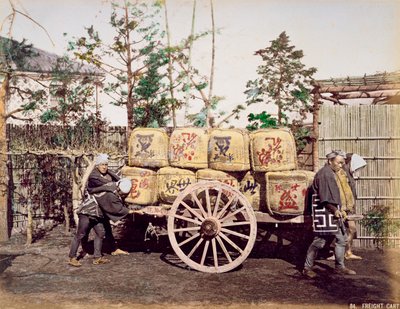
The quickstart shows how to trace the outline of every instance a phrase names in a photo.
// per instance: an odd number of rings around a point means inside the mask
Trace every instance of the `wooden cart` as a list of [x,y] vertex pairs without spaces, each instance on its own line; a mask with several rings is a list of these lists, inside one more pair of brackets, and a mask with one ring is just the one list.
[[167,231],[170,243],[177,256],[187,265],[191,268],[202,272],[221,273],[234,269],[243,263],[250,253],[255,243],[257,234],[257,222],[272,223],[300,223],[310,222],[310,218],[304,215],[288,216],[282,220],[277,220],[270,214],[258,211],[254,211],[250,203],[238,189],[218,181],[201,181],[189,186],[179,194],[169,209],[158,206],[148,206],[143,208],[144,213],[151,215],[167,216]]

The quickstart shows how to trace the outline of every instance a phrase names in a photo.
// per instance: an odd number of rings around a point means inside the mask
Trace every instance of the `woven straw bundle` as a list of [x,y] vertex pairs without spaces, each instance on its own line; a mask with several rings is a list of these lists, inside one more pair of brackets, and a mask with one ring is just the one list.
[[255,131],[250,134],[250,149],[252,169],[258,172],[263,172],[282,171],[293,170],[297,168],[297,162],[295,140],[290,130],[282,128],[280,129],[262,129]]
[[296,170],[295,171],[277,172],[269,172],[265,174],[266,182],[266,188],[267,206],[270,212],[276,214],[304,214],[306,210],[306,203],[308,196],[308,192],[309,188],[312,183],[315,173],[310,171]]
[[177,196],[186,188],[190,185],[196,182],[196,177],[195,173],[189,170],[171,167],[165,167],[158,170],[157,174],[158,188],[158,195],[160,200],[166,203],[173,203]]
[[133,130],[130,136],[128,147],[128,166],[147,167],[161,167],[168,166],[168,145],[169,141],[167,133],[164,129],[150,128],[138,128]]
[[171,166],[186,168],[192,168],[199,169],[208,167],[207,155],[208,145],[208,134],[206,130],[199,128],[192,128],[187,127],[183,128],[176,128],[171,134],[169,146],[169,160]]
[[131,179],[132,183],[132,187],[131,191],[125,200],[126,202],[140,205],[149,205],[153,204],[157,202],[157,173],[153,170],[135,167],[126,166],[122,168],[121,172],[123,176]]
[[208,155],[210,168],[225,171],[246,171],[250,169],[249,148],[249,137],[246,131],[238,129],[213,129],[210,134],[209,145],[209,151]]

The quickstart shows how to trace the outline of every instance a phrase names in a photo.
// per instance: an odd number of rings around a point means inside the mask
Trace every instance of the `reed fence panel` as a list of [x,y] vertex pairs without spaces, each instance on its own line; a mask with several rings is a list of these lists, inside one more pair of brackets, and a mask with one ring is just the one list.
[[[358,197],[356,205],[357,213],[366,214],[375,204],[390,207],[390,220],[400,221],[400,123],[398,119],[400,112],[400,105],[367,105],[349,106],[323,105],[320,111],[319,141],[320,167],[326,162],[325,154],[335,149],[341,149],[348,153],[356,153],[362,156],[367,162],[367,166],[360,171],[356,184]],[[372,246],[373,236],[368,234],[365,228],[358,223],[358,238],[355,242],[355,246],[367,247]],[[400,232],[388,236],[389,244],[396,247],[400,247]]]

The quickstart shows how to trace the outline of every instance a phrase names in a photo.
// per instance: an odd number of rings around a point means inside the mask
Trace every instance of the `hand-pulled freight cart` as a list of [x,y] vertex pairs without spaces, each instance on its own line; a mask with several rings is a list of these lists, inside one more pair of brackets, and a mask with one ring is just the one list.
[[243,263],[250,253],[255,243],[257,234],[257,222],[270,223],[303,223],[310,218],[303,215],[296,216],[292,218],[288,217],[284,220],[277,220],[267,213],[254,211],[248,200],[239,190],[218,181],[203,181],[194,184],[185,189],[174,202],[167,214],[168,220],[167,230],[170,243],[177,256],[186,264],[194,269],[204,272],[220,273],[230,271]]
[[[122,170],[123,176],[132,178],[133,188],[127,201],[148,215],[166,216],[168,237],[173,250],[180,259],[191,268],[202,272],[219,273],[230,271],[242,264],[251,252],[257,238],[257,223],[287,223],[298,224],[311,223],[310,216],[306,216],[306,192],[314,174],[309,171],[297,171],[296,152],[294,140],[290,132],[286,130],[260,130],[256,133],[248,134],[238,130],[213,130],[202,142],[200,129],[185,129],[175,130],[168,138],[167,146],[162,146],[165,133],[157,129],[142,129],[133,131],[129,143],[129,166]],[[205,159],[195,159],[201,149],[205,151]],[[240,174],[237,180],[228,172]],[[257,181],[256,173],[261,174],[262,181]],[[251,192],[257,192],[258,199],[251,196]],[[190,162],[186,166],[181,162]],[[173,192],[172,188],[180,188]],[[288,140],[285,145],[285,135]]]

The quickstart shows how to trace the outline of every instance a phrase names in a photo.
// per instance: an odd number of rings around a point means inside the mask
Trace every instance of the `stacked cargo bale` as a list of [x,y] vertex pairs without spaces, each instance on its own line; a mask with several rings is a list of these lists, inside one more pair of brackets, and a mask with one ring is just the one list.
[[269,172],[265,174],[267,205],[269,211],[274,214],[285,215],[297,215],[306,213],[306,209],[309,188],[312,183],[315,173],[310,171],[298,170],[293,171],[275,172]]
[[250,150],[252,166],[252,169],[257,172],[264,172],[293,170],[297,168],[296,147],[294,138],[290,130],[285,128],[279,129],[262,129],[255,131],[250,134]]
[[254,210],[266,212],[267,211],[266,200],[266,194],[265,175],[266,174],[252,171],[248,171],[241,180],[239,184],[239,189],[250,203]]
[[312,181],[314,174],[313,172],[297,170],[297,156],[295,142],[294,138],[290,130],[285,128],[278,129],[261,129],[250,133],[250,152],[252,172],[247,174],[241,182],[241,190],[249,200],[255,210],[266,211],[273,215],[296,215],[303,214],[305,210],[307,191]]
[[210,168],[217,170],[232,172],[239,171],[247,171],[250,169],[249,146],[249,137],[246,131],[238,129],[213,129],[210,134],[208,154],[208,159]]
[[164,167],[159,169],[157,173],[158,190],[158,194],[159,200],[165,203],[173,203],[177,196],[185,189],[190,185],[196,183],[196,176],[194,172],[190,170],[186,169],[182,169],[173,167]]
[[168,166],[168,149],[169,139],[165,130],[156,128],[138,128],[133,130],[129,139],[128,150],[128,165],[121,170],[123,177],[129,177],[132,181],[132,188],[130,193],[126,199],[127,202],[140,205],[151,205],[158,202],[157,169],[163,167]]
[[154,205],[162,203],[173,203],[179,194],[188,186],[198,181],[210,181],[217,180],[239,189],[245,196],[255,210],[281,215],[291,214],[295,215],[303,213],[305,208],[304,195],[314,176],[313,172],[296,170],[297,166],[296,149],[293,134],[287,129],[261,129],[248,134],[246,130],[234,129],[212,129],[209,134],[206,129],[186,127],[174,129],[169,137],[164,129],[142,128],[133,131],[129,141],[129,150],[128,167],[123,167],[122,175],[131,178],[133,183],[132,191],[126,201],[141,205]]
[[227,184],[235,188],[239,188],[238,179],[233,175],[227,172],[210,169],[201,169],[196,172],[196,175],[197,181],[219,181],[223,183]]
[[157,202],[157,173],[150,169],[135,167],[126,166],[122,168],[121,172],[123,176],[131,179],[132,185],[131,191],[125,200],[126,202],[141,205],[149,205],[153,204]]
[[194,128],[187,127],[183,128],[176,128],[171,135],[169,145],[169,162],[171,166],[183,168],[199,169],[208,167],[207,153],[209,137],[207,131],[201,128]]
[[168,157],[168,135],[164,129],[150,128],[138,128],[133,130],[129,138],[128,151],[128,166],[147,167],[155,168],[169,166]]

